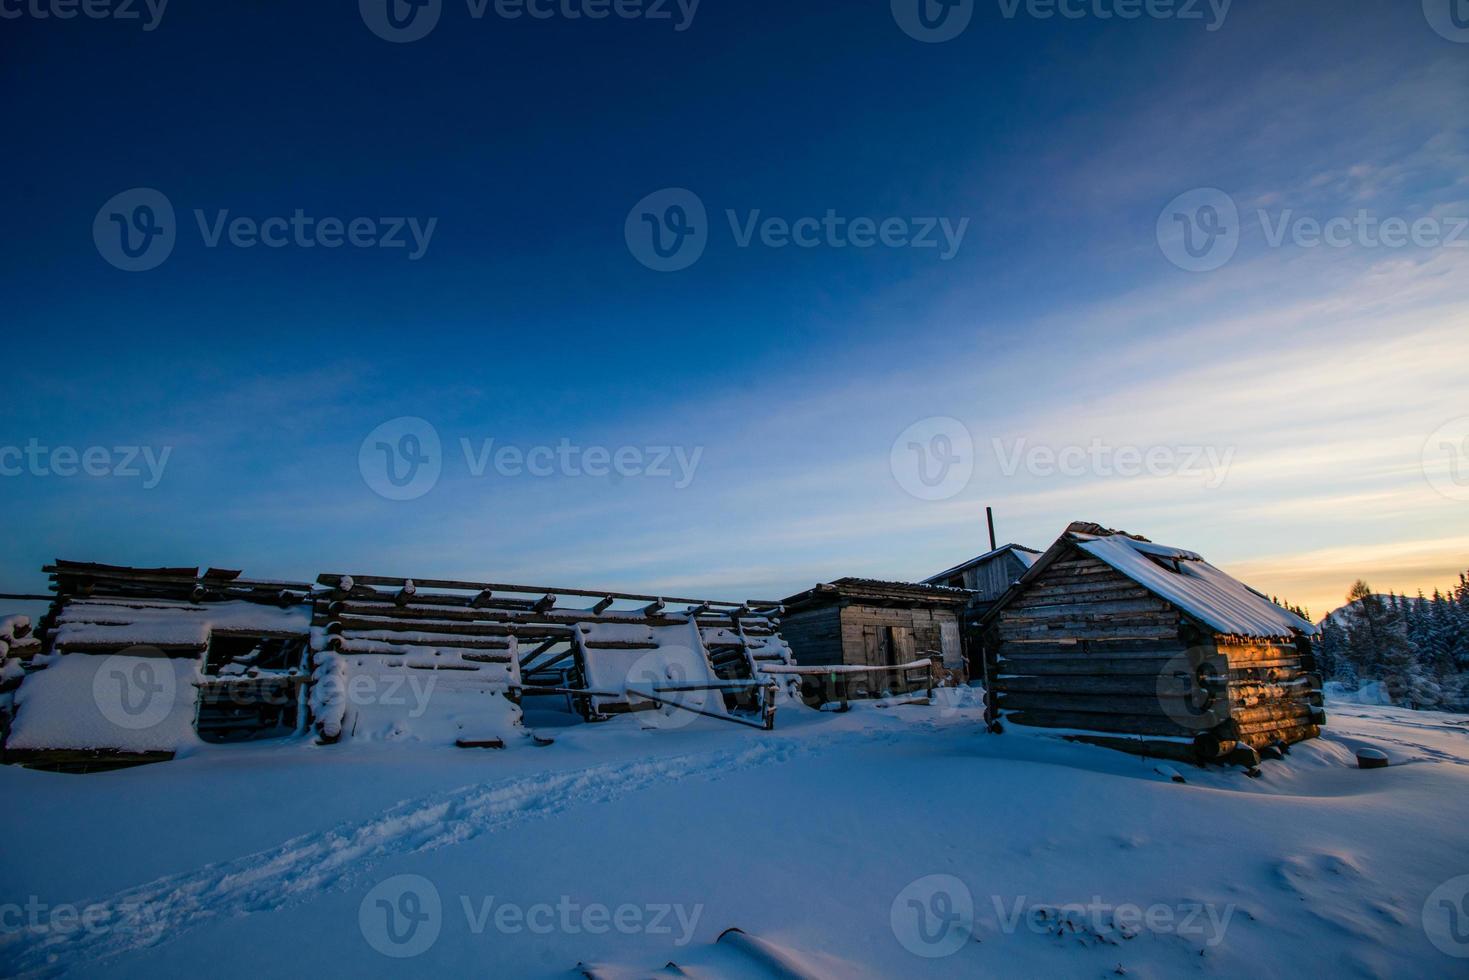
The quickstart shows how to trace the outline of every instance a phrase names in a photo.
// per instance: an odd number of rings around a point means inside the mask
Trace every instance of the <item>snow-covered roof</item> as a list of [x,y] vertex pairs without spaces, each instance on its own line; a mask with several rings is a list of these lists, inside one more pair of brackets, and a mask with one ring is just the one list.
[[1221,634],[1260,638],[1292,637],[1298,633],[1312,635],[1319,631],[1315,625],[1292,613],[1211,564],[1194,552],[1149,542],[1120,532],[1100,535],[1071,531],[1065,536],[1083,550]]
[[937,583],[970,568],[996,558],[1007,552],[1011,552],[1027,567],[1031,566],[1042,556],[1040,551],[1014,543],[1008,543],[990,551],[970,559],[936,574],[924,579],[924,583]]
[[122,647],[140,645],[205,648],[213,631],[257,632],[263,635],[288,634],[306,635],[310,626],[310,605],[302,604],[279,607],[237,600],[200,604],[164,599],[95,598],[69,601],[60,612],[55,633],[55,645],[61,650],[83,647]]

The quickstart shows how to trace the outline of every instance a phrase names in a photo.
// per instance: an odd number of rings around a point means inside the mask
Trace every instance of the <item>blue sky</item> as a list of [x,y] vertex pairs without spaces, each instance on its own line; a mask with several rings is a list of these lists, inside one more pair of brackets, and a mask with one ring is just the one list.
[[[145,447],[170,454],[161,479],[23,472],[0,477],[6,532],[0,590],[40,589],[39,565],[56,556],[142,564],[200,562],[292,577],[341,570],[771,598],[844,574],[921,578],[983,549],[983,506],[996,506],[1002,538],[1044,547],[1071,519],[1093,520],[1197,550],[1256,585],[1324,610],[1360,574],[1380,588],[1432,588],[1469,564],[1466,502],[1430,459],[1441,426],[1468,415],[1469,235],[1448,244],[1469,203],[1469,46],[1436,33],[1417,2],[1234,2],[1215,31],[1202,21],[1037,18],[979,2],[967,30],[945,43],[920,43],[900,30],[888,2],[703,2],[686,31],[666,21],[475,18],[451,0],[428,37],[397,45],[372,34],[355,5],[175,3],[150,31],[130,21],[22,17],[0,21],[7,104],[6,255],[0,270],[8,358],[0,446]],[[739,246],[727,214],[967,222],[959,249]],[[209,222],[227,216],[435,220],[426,249],[207,246],[194,212]],[[460,443],[511,445],[698,452],[692,477],[473,474]],[[633,205],[667,187],[691,190],[707,211],[708,248],[688,269],[661,273],[641,265],[623,235]],[[92,238],[99,208],[133,187],[158,189],[176,210],[176,245],[157,268],[131,273],[111,266]],[[1217,187],[1238,208],[1237,252],[1213,271],[1181,270],[1159,245],[1159,217],[1179,194]],[[385,500],[358,462],[364,439],[397,417],[424,418],[442,440],[437,483],[412,500]],[[913,496],[892,450],[906,428],[931,418],[953,418],[971,438],[971,476],[936,500]],[[1096,445],[1228,458],[1219,474],[1005,471],[1010,454]],[[1272,244],[1276,223],[1358,214],[1436,228],[1440,244]]]

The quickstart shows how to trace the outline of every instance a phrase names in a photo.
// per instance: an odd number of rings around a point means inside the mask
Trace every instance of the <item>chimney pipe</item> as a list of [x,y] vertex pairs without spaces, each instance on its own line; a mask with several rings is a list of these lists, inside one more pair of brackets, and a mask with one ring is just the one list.
[[989,551],[994,551],[997,547],[992,507],[986,506],[986,516],[988,528],[990,547]]

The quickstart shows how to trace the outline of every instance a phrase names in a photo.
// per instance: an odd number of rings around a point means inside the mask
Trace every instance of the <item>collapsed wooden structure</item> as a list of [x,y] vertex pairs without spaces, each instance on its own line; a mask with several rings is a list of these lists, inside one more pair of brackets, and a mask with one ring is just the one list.
[[525,696],[562,697],[589,722],[632,711],[695,714],[762,728],[772,728],[777,707],[799,693],[796,679],[771,671],[794,663],[779,630],[779,605],[448,580],[322,574],[314,584],[246,579],[238,571],[181,567],[144,569],[60,560],[47,567],[55,600],[35,638],[20,619],[7,620],[7,642],[24,655],[0,657],[4,761],[78,771],[166,759],[187,745],[313,733],[321,744],[348,739],[440,743],[471,747],[504,747],[508,739],[528,737],[520,707]]
[[1251,764],[1298,741],[1318,735],[1325,718],[1311,643],[1317,628],[1189,552],[1093,524],[1074,522],[982,619],[987,721],[998,731],[1004,722],[1066,730],[1079,739],[1139,753],[1197,761],[1227,760]]
[[963,590],[939,586],[848,577],[821,584],[784,600],[783,634],[788,640],[803,677],[807,701],[822,703],[898,695],[963,681],[966,671],[961,619],[971,594]]

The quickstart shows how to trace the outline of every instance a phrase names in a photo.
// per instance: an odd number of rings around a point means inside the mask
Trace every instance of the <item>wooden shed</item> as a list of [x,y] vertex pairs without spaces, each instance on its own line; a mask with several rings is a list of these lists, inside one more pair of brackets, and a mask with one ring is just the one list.
[[983,617],[998,601],[1033,565],[1042,554],[1039,550],[1012,543],[996,547],[993,543],[990,550],[924,580],[925,584],[937,585],[964,589],[971,594],[961,616],[961,629],[966,656],[968,677],[981,677],[984,668],[978,659],[982,645],[977,628]]
[[923,583],[964,589],[972,593],[970,603],[971,610],[982,614],[1004,595],[1015,582],[1029,570],[1041,555],[1041,551],[1010,542],[925,579]]
[[822,584],[786,599],[782,631],[800,668],[827,666],[844,668],[810,676],[822,678],[827,688],[814,692],[808,679],[808,699],[841,700],[897,695],[932,686],[943,672],[953,681],[965,680],[966,666],[961,626],[962,612],[970,597],[967,591],[939,586],[848,577]]
[[1006,723],[1069,730],[1073,737],[1139,753],[1198,761],[1232,760],[1249,764],[1318,733],[1325,716],[1311,644],[1317,628],[1190,552],[1089,523],[1073,523],[984,617],[981,623],[988,723],[997,731]]

